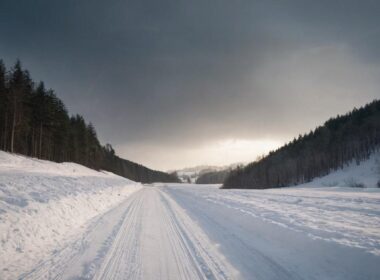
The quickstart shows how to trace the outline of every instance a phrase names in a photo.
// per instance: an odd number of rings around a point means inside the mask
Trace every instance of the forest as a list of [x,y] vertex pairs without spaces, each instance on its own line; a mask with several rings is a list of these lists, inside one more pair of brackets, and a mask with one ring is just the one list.
[[19,60],[9,71],[5,66],[2,60],[0,60],[0,149],[5,151],[57,162],[74,162],[98,170],[106,170],[135,181],[146,183],[155,182],[179,182],[178,178],[166,173],[152,170],[141,165],[118,157],[110,144],[102,146],[99,141],[94,127],[91,123],[87,123],[81,115],[70,116],[64,104],[57,96],[52,89],[46,89],[43,82],[35,83],[27,70],[23,69]]
[[243,168],[238,168],[230,173],[224,182],[223,188],[253,188],[258,189],[284,187],[308,182],[317,177],[324,176],[334,170],[340,169],[354,160],[358,164],[363,160],[368,158],[372,152],[379,150],[380,138],[380,101],[376,100],[360,108],[355,109],[344,115],[329,119],[324,124],[309,133],[302,135],[278,149],[269,153],[268,155],[250,164]]

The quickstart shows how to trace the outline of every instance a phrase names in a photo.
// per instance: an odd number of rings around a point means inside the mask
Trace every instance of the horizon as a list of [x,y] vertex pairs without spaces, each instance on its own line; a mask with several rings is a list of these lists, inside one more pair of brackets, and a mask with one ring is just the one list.
[[344,1],[309,3],[293,1],[239,2],[220,1],[217,7],[211,2],[198,1],[186,2],[120,1],[96,2],[89,6],[85,2],[69,1],[62,3],[40,0],[32,3],[25,1],[5,1],[0,4],[0,15],[2,19],[0,51],[5,62],[10,68],[18,57],[35,81],[42,80],[48,88],[52,88],[67,107],[70,113],[83,115],[87,122],[93,122],[102,144],[110,143],[121,157],[161,171],[175,170],[202,165],[224,166],[239,162],[252,162],[258,157],[280,147],[299,135],[313,130],[330,118],[347,113],[355,107],[360,107],[380,97],[380,63],[377,52],[380,46],[380,20],[378,16],[380,4],[372,1]]

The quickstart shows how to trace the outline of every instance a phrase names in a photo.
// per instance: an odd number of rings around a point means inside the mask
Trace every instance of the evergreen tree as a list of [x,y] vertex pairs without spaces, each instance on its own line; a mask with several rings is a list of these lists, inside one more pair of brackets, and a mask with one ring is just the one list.
[[69,116],[65,106],[51,89],[47,90],[42,81],[35,86],[29,75],[28,71],[22,69],[20,61],[18,60],[8,75],[3,62],[0,59],[0,149],[58,162],[69,161],[75,162],[91,168],[107,170],[136,181],[145,182],[179,182],[178,178],[163,172],[155,171],[138,164],[122,159],[115,155],[114,149],[108,144],[102,147],[98,139],[95,128],[91,123],[87,123],[81,115]]
[[27,71],[22,70],[21,63],[18,59],[11,73],[9,84],[9,103],[8,107],[10,115],[10,152],[16,152],[26,154],[27,147],[26,146],[25,139],[29,131],[28,120],[28,113],[29,115],[28,104],[29,99],[32,89],[32,84],[31,80]]
[[0,148],[4,150],[8,150],[7,142],[9,133],[8,125],[9,107],[9,92],[7,86],[6,68],[2,60],[0,60],[0,131],[1,135],[0,142]]

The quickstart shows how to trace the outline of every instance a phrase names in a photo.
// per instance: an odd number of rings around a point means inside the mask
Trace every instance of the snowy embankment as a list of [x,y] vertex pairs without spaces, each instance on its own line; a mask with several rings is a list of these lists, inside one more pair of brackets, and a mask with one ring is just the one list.
[[84,230],[86,225],[90,220],[122,202],[127,197],[141,188],[140,184],[107,172],[99,172],[74,163],[61,163],[61,164],[14,155],[0,151],[0,279],[12,278],[33,268],[48,255],[71,242],[72,237],[77,237]]

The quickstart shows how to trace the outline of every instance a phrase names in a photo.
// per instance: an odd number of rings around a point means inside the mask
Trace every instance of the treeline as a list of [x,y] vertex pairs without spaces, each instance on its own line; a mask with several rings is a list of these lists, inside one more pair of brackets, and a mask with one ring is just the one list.
[[225,180],[231,171],[233,169],[229,168],[224,170],[218,171],[213,171],[202,174],[197,178],[196,183],[197,184],[222,184]]
[[55,94],[53,90],[45,88],[43,82],[35,83],[31,78],[29,72],[21,67],[21,62],[17,61],[13,68],[8,71],[0,59],[0,149],[6,151],[58,162],[75,162],[97,170],[103,169],[136,181],[145,182],[177,182],[178,178],[163,172],[155,171],[138,164],[122,159],[115,155],[114,151],[110,145],[102,146],[99,142],[94,126],[90,123],[86,123],[81,115],[70,116],[64,104]]
[[319,127],[307,134],[301,136],[259,160],[250,164],[244,168],[239,168],[232,172],[226,179],[222,188],[254,188],[258,189],[282,187],[308,182],[317,177],[324,176],[334,170],[340,169],[354,160],[359,164],[362,160],[367,159],[373,151],[378,150],[380,145],[380,101],[376,100],[359,109],[355,109],[347,114],[342,116],[338,116],[327,121],[324,125]]
[[111,145],[106,144],[104,148],[105,154],[104,153],[103,163],[104,167],[101,169],[110,170],[116,174],[124,174],[121,175],[134,181],[146,183],[159,182],[180,182],[179,178],[174,175],[175,174],[170,174],[159,171],[152,170],[144,166],[130,161],[117,156]]

